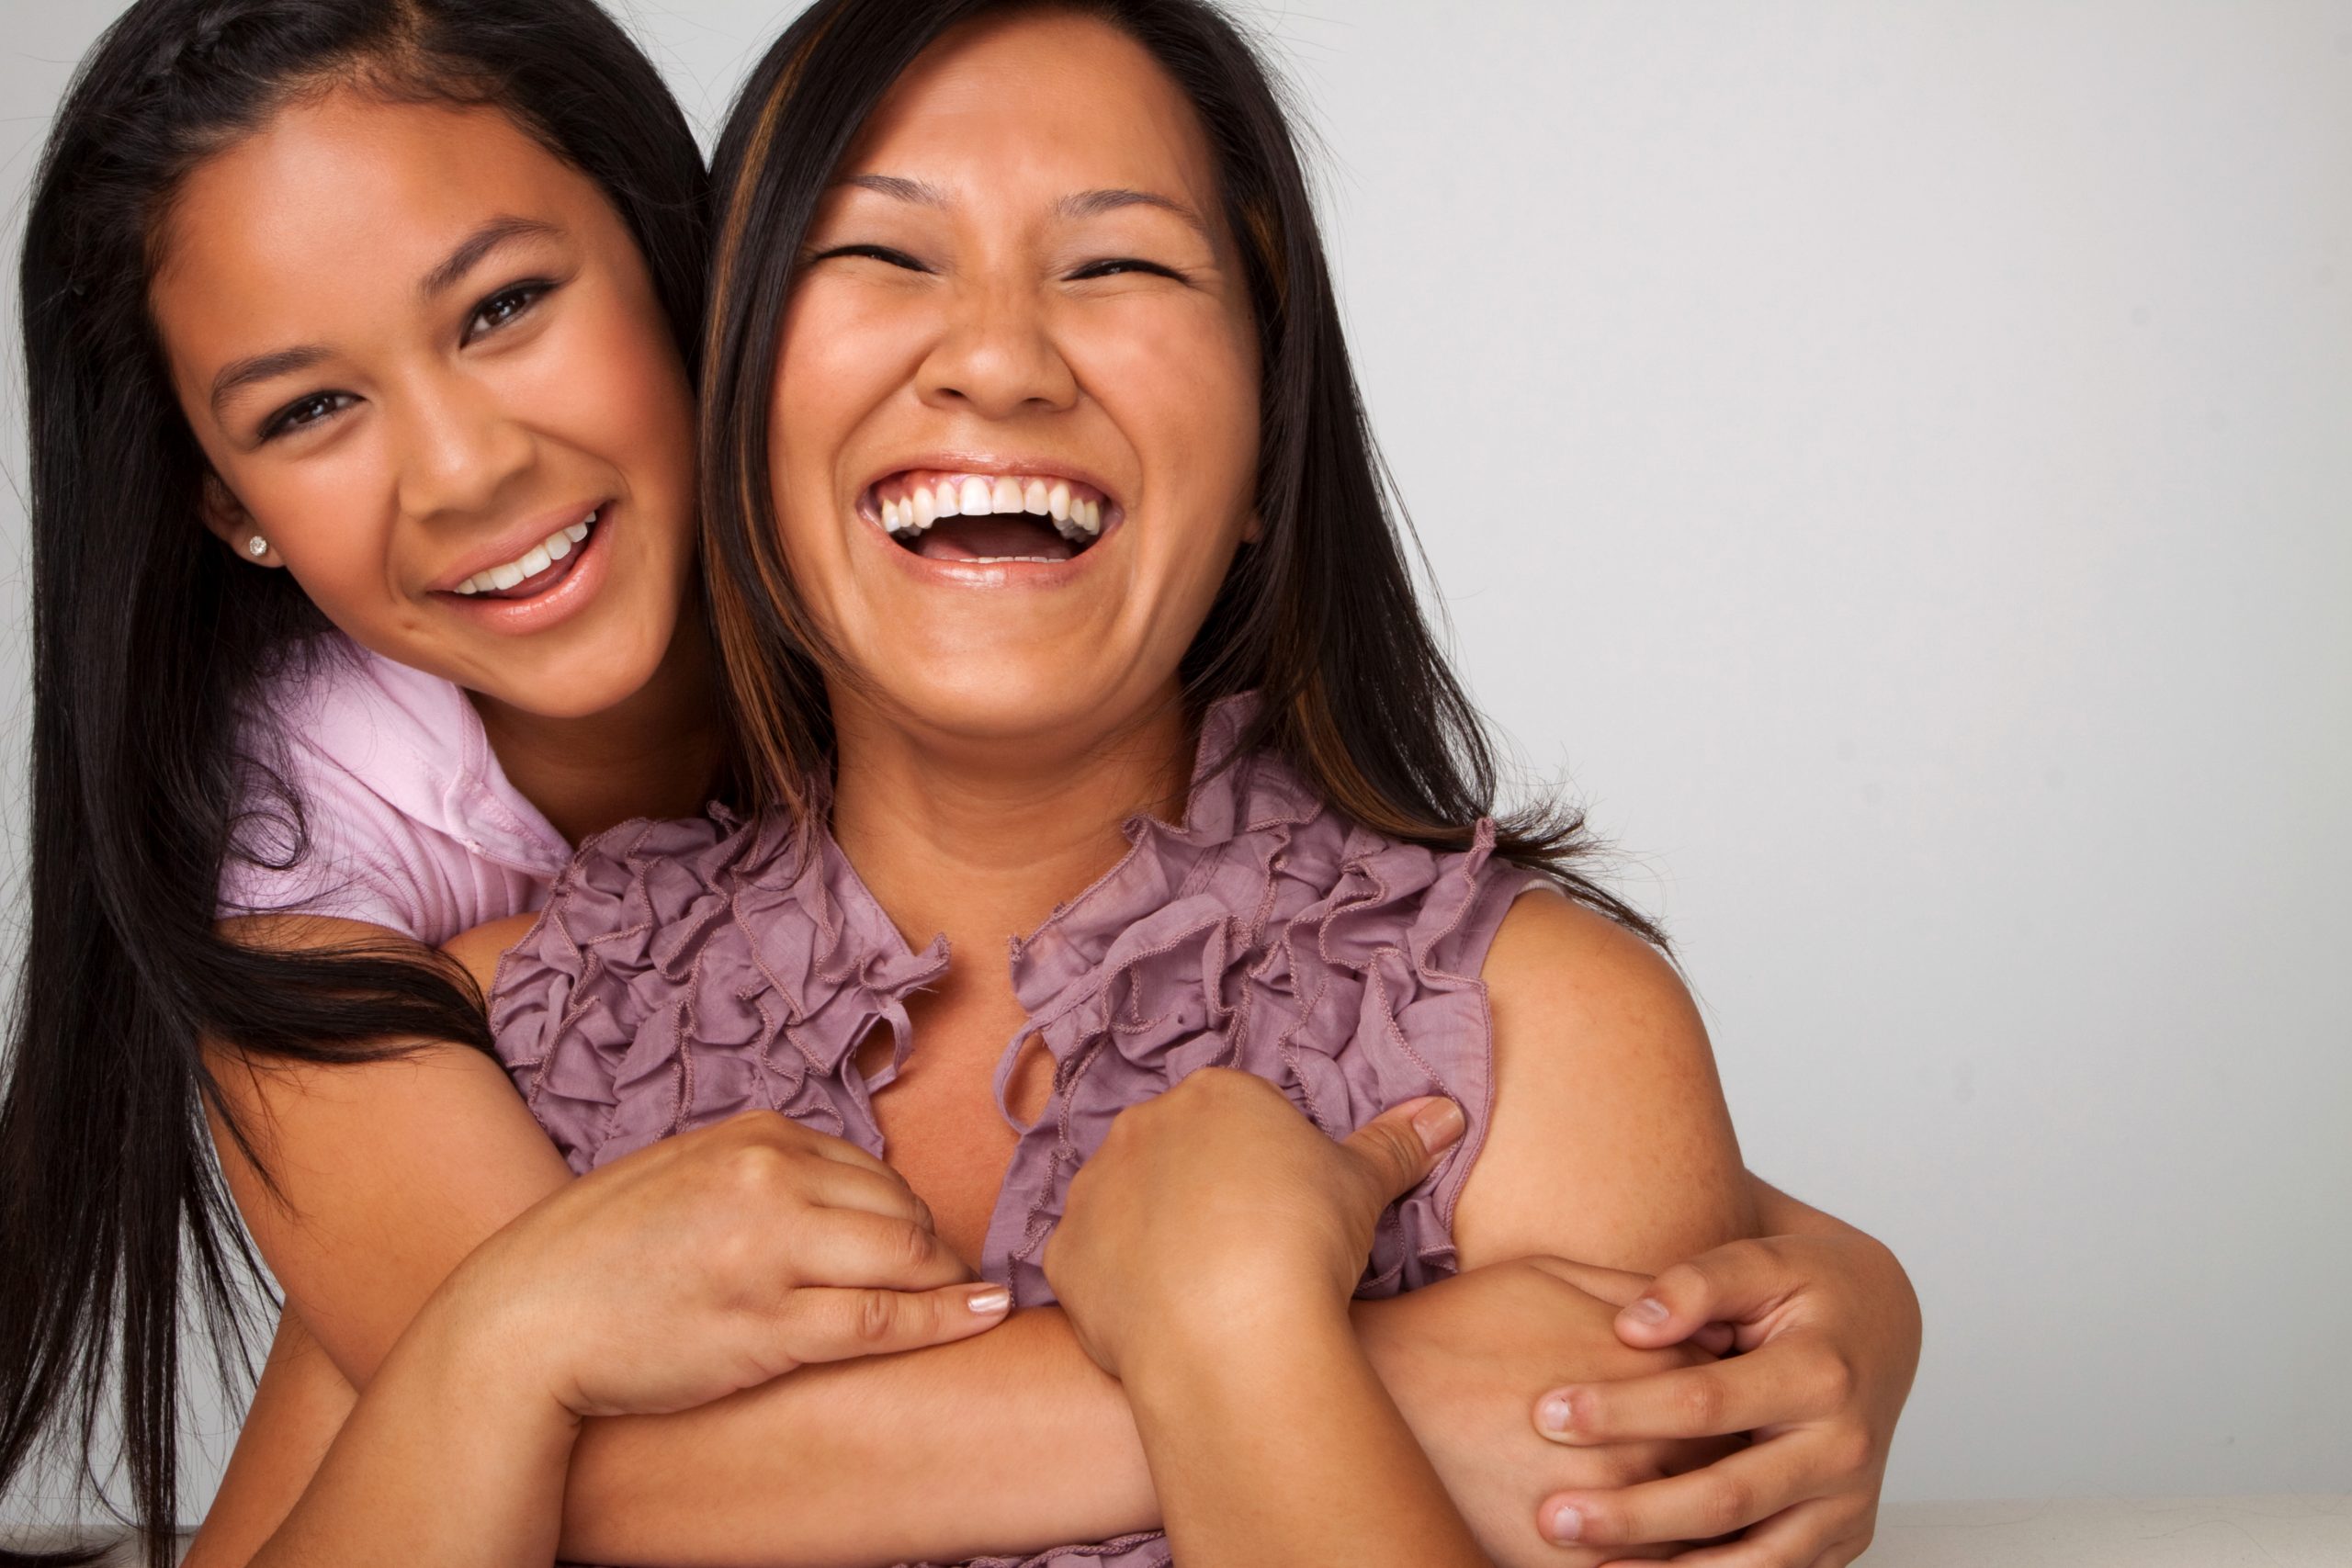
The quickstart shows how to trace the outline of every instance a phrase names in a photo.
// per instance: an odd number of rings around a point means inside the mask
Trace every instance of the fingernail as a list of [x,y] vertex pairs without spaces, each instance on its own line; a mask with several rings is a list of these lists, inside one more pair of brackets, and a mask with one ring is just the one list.
[[976,1314],[990,1314],[1005,1311],[1010,1306],[1010,1291],[1007,1287],[994,1286],[975,1291],[967,1296],[967,1308]]
[[1550,1539],[1556,1543],[1572,1543],[1580,1539],[1583,1527],[1583,1519],[1579,1510],[1572,1506],[1561,1506],[1553,1513],[1549,1531]]
[[1625,1309],[1626,1315],[1638,1322],[1653,1325],[1666,1321],[1669,1314],[1668,1310],[1665,1303],[1656,1298],[1644,1296]]
[[1537,1418],[1540,1430],[1549,1435],[1558,1436],[1567,1434],[1572,1424],[1572,1408],[1569,1397],[1564,1393],[1555,1393],[1544,1398],[1539,1404]]
[[1450,1145],[1460,1136],[1466,1123],[1464,1114],[1460,1105],[1451,1099],[1439,1098],[1414,1115],[1412,1123],[1427,1152],[1434,1155]]

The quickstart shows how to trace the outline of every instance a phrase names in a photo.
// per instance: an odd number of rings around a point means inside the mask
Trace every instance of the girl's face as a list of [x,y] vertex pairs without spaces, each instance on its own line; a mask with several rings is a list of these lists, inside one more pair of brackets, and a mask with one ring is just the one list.
[[569,718],[610,709],[647,683],[669,646],[690,577],[695,497],[691,394],[669,326],[631,234],[597,186],[492,109],[395,104],[344,90],[292,107],[192,172],[166,218],[150,298],[178,400],[210,465],[204,521],[246,560],[287,569],[329,619],[364,646],[527,713]]
[[1103,735],[1167,696],[1241,540],[1250,535],[1258,440],[1258,353],[1247,289],[1203,126],[1182,91],[1132,39],[1091,18],[1036,13],[957,31],[926,52],[887,96],[821,202],[786,315],[770,416],[771,483],[790,570],[820,627],[899,722],[968,739]]

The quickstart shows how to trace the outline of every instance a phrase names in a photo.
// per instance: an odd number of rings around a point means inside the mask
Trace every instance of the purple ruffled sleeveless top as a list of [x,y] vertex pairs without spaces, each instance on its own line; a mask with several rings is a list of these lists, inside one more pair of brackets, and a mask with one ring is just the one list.
[[[1020,1135],[985,1240],[981,1274],[1012,1287],[1016,1306],[1052,1302],[1041,1260],[1074,1172],[1101,1144],[1114,1116],[1204,1066],[1240,1067],[1270,1080],[1325,1132],[1340,1138],[1405,1100],[1442,1092],[1464,1106],[1466,1133],[1428,1179],[1384,1214],[1359,1296],[1391,1296],[1455,1272],[1451,1216],[1490,1121],[1492,1032],[1480,968],[1510,901],[1534,879],[1492,856],[1493,825],[1481,821],[1470,849],[1449,853],[1396,841],[1341,819],[1281,761],[1261,753],[1219,769],[1251,712],[1247,695],[1216,705],[1205,717],[1185,821],[1177,827],[1140,814],[1124,825],[1131,848],[1116,866],[1011,947],[1012,983],[1028,1020],[1008,1043],[997,1075],[998,1109]],[[586,843],[558,878],[540,920],[502,963],[490,1003],[498,1050],[517,1087],[576,1173],[749,1108],[773,1109],[887,1158],[872,1100],[918,1049],[904,1002],[948,967],[945,939],[911,950],[828,833],[773,818],[739,822],[718,811],[701,819],[624,824]],[[1152,1568],[1170,1560],[1156,1533],[985,1564]],[[1033,1123],[1013,1119],[1002,1100],[1012,1061],[1034,1033],[1056,1063],[1049,1102]],[[896,1042],[889,1066],[868,1079],[854,1063],[858,1045],[885,1025]]]

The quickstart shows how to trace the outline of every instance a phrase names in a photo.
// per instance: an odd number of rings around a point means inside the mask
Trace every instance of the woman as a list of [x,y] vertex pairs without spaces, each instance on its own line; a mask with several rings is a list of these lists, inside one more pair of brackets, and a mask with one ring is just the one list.
[[[175,495],[194,496],[205,467],[236,468],[238,456],[193,449],[146,362],[140,320],[147,257],[139,243],[94,253],[90,235],[145,235],[123,182],[144,156],[167,164],[188,124],[166,115],[175,93],[200,92],[212,111],[226,82],[282,85],[308,61],[375,61],[353,38],[406,44],[385,57],[415,66],[417,40],[426,39],[424,82],[446,96],[487,96],[543,133],[566,99],[548,90],[536,117],[506,93],[482,92],[495,60],[516,80],[560,85],[564,68],[597,83],[594,113],[562,120],[575,161],[593,169],[632,156],[643,164],[608,185],[657,280],[677,277],[679,204],[661,198],[680,176],[650,177],[684,140],[673,118],[633,122],[611,83],[650,78],[639,61],[601,56],[497,7],[334,6],[308,0],[297,6],[141,6],[114,51],[93,66],[84,114],[67,116],[51,167],[74,173],[38,206],[28,253],[28,333],[36,365],[36,415],[41,429],[36,505],[41,556],[44,789],[38,873],[34,975],[74,976],[77,985],[34,985],[24,1039],[11,1091],[9,1190],[53,1207],[16,1209],[29,1247],[52,1247],[56,1267],[26,1271],[10,1311],[45,1328],[6,1335],[6,1352],[25,1358],[8,1382],[10,1465],[70,1378],[78,1324],[97,1321],[110,1292],[89,1262],[131,1253],[151,1261],[130,1274],[143,1382],[130,1422],[135,1470],[165,1430],[150,1414],[169,1373],[168,1337],[151,1330],[168,1319],[171,1270],[152,1264],[173,1235],[175,1204],[198,1204],[199,1247],[210,1236],[199,1187],[186,1179],[186,1087],[203,1068],[187,1048],[200,1024],[262,1052],[332,1048],[337,1039],[370,1041],[390,1026],[458,1038],[480,1024],[447,1014],[446,995],[413,969],[256,953],[251,943],[211,944],[205,907],[184,897],[192,882],[207,886],[227,830],[222,806],[236,791],[209,783],[229,768],[227,735],[240,698],[287,633],[317,625],[291,592],[244,593],[256,578],[236,579],[220,554],[206,554],[173,513]],[[621,747],[578,757],[530,744],[552,725],[489,725],[491,746],[524,803],[575,833],[632,811],[665,810],[663,788],[698,795],[711,751],[694,727],[637,726]],[[250,463],[243,486],[215,486],[208,518],[250,565],[289,559],[307,580],[332,577],[283,552],[301,536],[302,507],[277,507],[288,525],[260,527]],[[467,1138],[445,1132],[451,1156],[475,1179],[465,1214],[478,1239],[523,1201],[485,1197],[493,1171],[514,1171],[518,1155],[492,1160]],[[537,713],[527,697],[574,676],[582,660],[549,660],[538,685],[516,682],[504,717],[569,719],[558,703]],[[125,1081],[78,1047],[89,1038],[125,1039],[148,1087],[109,1104]],[[651,750],[688,761],[662,789],[625,789],[648,771],[615,767]],[[153,835],[74,837],[75,822],[113,819],[158,822]],[[120,1170],[97,1156],[127,1134],[155,1163]],[[277,404],[294,425],[333,422],[352,405],[331,400],[301,409]],[[486,330],[530,316],[526,300],[484,298]],[[450,70],[449,39],[459,22],[478,27],[477,51]],[[96,1212],[121,1214],[117,1232],[94,1235],[66,1216]],[[346,1369],[365,1374],[383,1351],[355,1341],[342,1351]],[[643,704],[663,723],[696,715],[695,704]],[[108,780],[123,799],[93,808],[92,778]],[[446,671],[493,687],[499,671],[456,665]],[[168,635],[203,641],[209,662],[162,642]],[[311,812],[308,824],[322,837],[343,826],[334,812]],[[676,289],[664,281],[643,310],[654,318]],[[149,695],[174,728],[140,722]],[[500,705],[458,701],[456,715],[501,713]],[[471,515],[512,509],[512,497],[492,497]],[[346,999],[355,982],[379,987],[358,1006]],[[126,432],[155,430],[153,447],[125,442]],[[125,126],[153,132],[153,141],[123,143]],[[122,208],[108,224],[87,220],[111,202]],[[155,681],[157,671],[197,688],[187,694]],[[582,741],[616,739],[582,725],[573,732]],[[127,976],[168,976],[152,992]],[[658,674],[671,660],[657,644],[650,661]],[[106,1129],[96,1141],[73,1130],[84,1124]],[[495,427],[480,420],[463,429],[476,437]],[[149,795],[185,779],[177,796]],[[141,1495],[156,1495],[152,1463]],[[355,14],[379,31],[353,31]],[[844,1388],[809,1379],[806,1390]],[[424,998],[404,1014],[390,1004]],[[367,250],[345,244],[344,263]]]
[[[1645,1262],[1740,1224],[1728,1142],[1702,1042],[1673,981],[1617,929],[1497,871],[1491,837],[1449,827],[1476,735],[1419,623],[1365,456],[1302,194],[1271,100],[1237,42],[1189,6],[1078,6],[1010,15],[821,6],[769,56],[721,150],[724,213],[705,411],[715,609],[753,751],[780,808],[765,822],[629,828],[605,838],[571,868],[492,998],[503,1053],[577,1168],[754,1099],[889,1151],[955,1245],[1029,1303],[1049,1299],[1038,1258],[1080,1164],[1121,1112],[1204,1066],[1232,1062],[1277,1081],[1331,1133],[1349,1132],[1411,1086],[1477,1106],[1461,1158],[1389,1226],[1372,1288],[1538,1250]],[[1558,870],[1558,847],[1521,820],[1502,839],[1522,865]],[[1482,1004],[1461,985],[1482,969],[1496,1005],[1490,1126]],[[1011,974],[952,960],[1012,936]],[[800,722],[796,697],[820,690],[831,730]],[[1681,1173],[1675,1190],[1625,1177],[1654,1160]],[[1570,1218],[1538,1196],[1565,1190],[1586,1201]]]

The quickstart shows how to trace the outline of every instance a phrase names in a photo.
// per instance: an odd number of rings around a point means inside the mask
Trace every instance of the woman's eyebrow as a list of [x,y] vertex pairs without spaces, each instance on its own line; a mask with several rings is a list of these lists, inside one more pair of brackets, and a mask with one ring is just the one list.
[[1159,193],[1115,186],[1076,193],[1062,198],[1056,209],[1062,217],[1077,219],[1097,216],[1129,207],[1147,207],[1167,211],[1183,221],[1214,249],[1215,240],[1206,223],[1188,203]]
[[[1085,219],[1139,205],[1164,210],[1182,220],[1214,248],[1215,239],[1207,224],[1189,204],[1170,196],[1128,187],[1108,187],[1073,193],[1059,199],[1055,211],[1065,219]],[[943,189],[922,180],[882,174],[857,174],[844,176],[835,184],[868,190],[900,201],[944,209],[953,204]]]

